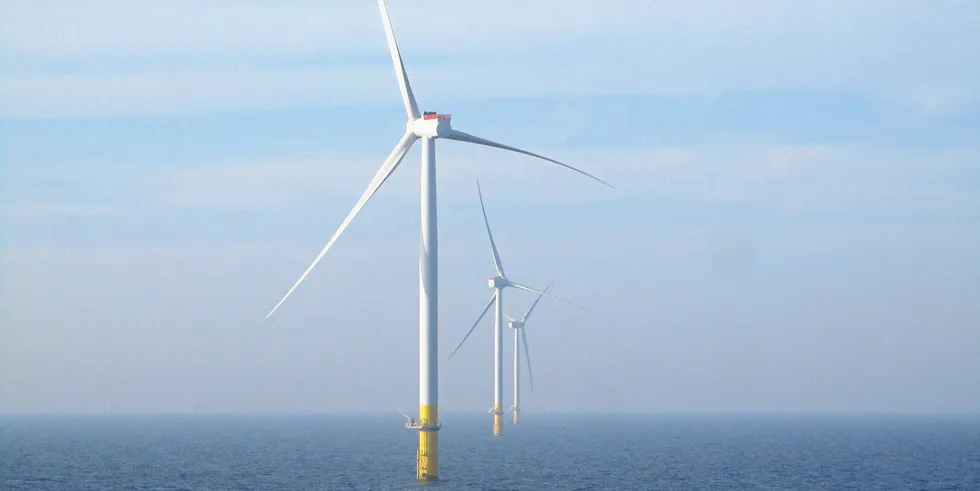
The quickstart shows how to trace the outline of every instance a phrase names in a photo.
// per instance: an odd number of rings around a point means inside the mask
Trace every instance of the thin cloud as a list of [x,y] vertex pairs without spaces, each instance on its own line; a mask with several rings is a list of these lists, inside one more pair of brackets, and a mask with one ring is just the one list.
[[[971,2],[938,6],[905,3],[858,6],[852,2],[826,2],[805,6],[750,2],[734,8],[724,2],[704,1],[687,5],[583,1],[576,7],[550,0],[529,6],[512,1],[489,10],[477,5],[392,5],[407,66],[421,98],[430,93],[444,99],[643,93],[712,94],[735,91],[836,90],[901,101],[914,107],[949,112],[978,101],[980,61],[970,48],[978,42],[975,27],[963,20],[980,16]],[[153,114],[383,102],[395,103],[391,69],[373,5],[363,2],[342,4],[300,3],[288,8],[248,2],[195,4],[172,2],[136,6],[129,2],[7,2],[0,29],[6,69],[0,85],[0,113],[10,116],[83,116]]]
[[[454,163],[440,166],[440,200],[452,202],[471,199],[474,179],[481,178],[490,187],[505,189],[529,205],[596,202],[617,203],[657,203],[684,206],[737,205],[786,216],[816,213],[842,213],[857,214],[877,212],[967,216],[980,209],[980,200],[971,189],[959,185],[957,176],[978,169],[980,154],[961,150],[911,153],[864,147],[820,145],[740,144],[698,148],[676,147],[626,151],[581,151],[566,158],[617,185],[616,190],[601,189],[587,179],[547,163],[521,157],[504,157],[497,151],[446,145],[440,149],[442,161]],[[38,202],[28,195],[8,205],[4,214],[11,219],[73,213],[77,216],[100,216],[125,210],[191,210],[288,212],[328,201],[339,205],[356,201],[378,166],[378,156],[318,156],[211,161],[130,170],[109,182],[101,182],[101,192],[118,198],[94,205]],[[410,154],[375,202],[414,200],[417,196],[417,151]],[[83,171],[67,169],[52,174],[83,189],[88,175],[108,175],[121,166],[110,166],[103,170],[87,168]],[[542,149],[544,153],[559,154],[557,150]]]
[[48,218],[66,217],[71,218],[86,218],[121,217],[132,216],[134,212],[121,205],[82,203],[58,202],[25,202],[0,206],[0,217],[11,219],[26,219],[30,220]]

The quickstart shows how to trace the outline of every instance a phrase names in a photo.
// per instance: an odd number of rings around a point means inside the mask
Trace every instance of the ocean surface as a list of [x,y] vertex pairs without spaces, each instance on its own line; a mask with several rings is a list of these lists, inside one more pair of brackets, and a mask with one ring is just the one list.
[[0,416],[0,489],[50,490],[167,489],[276,489],[577,490],[871,489],[886,490],[980,490],[980,416],[622,416],[527,414],[521,426],[506,425],[503,437],[492,438],[490,415],[443,415],[440,481],[421,484],[414,480],[417,434],[403,427],[400,415],[162,415]]

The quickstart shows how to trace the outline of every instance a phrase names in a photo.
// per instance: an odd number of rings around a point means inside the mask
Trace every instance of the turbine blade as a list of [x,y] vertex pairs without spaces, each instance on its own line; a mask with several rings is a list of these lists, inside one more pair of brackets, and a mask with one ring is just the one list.
[[510,316],[505,314],[505,318],[510,322],[514,322],[518,320]]
[[532,304],[529,309],[522,318],[521,321],[523,323],[527,321],[534,309],[542,297],[543,297],[553,284],[551,283],[541,292]]
[[320,252],[312,263],[285,295],[267,315],[266,320],[274,313],[308,275],[353,220],[359,212],[395,170],[418,137],[411,133],[406,133],[401,139],[379,169],[369,185],[340,226]]
[[511,282],[508,285],[508,286],[543,295],[560,300],[581,310],[586,313],[586,309],[562,297],[538,290],[525,285]]
[[497,273],[500,277],[506,277],[504,271],[501,260],[492,235],[491,229],[489,225],[482,197],[482,191],[479,184],[479,180],[477,180],[479,198],[488,235],[492,253],[495,266]]
[[472,333],[486,314],[491,306],[493,306],[494,302],[496,299],[496,291],[492,296],[490,300],[485,308],[471,328],[463,339],[453,352],[449,357],[450,360],[461,347]]
[[526,335],[526,331],[523,327],[521,333],[522,342],[525,354],[526,363],[527,365],[529,377],[532,393],[534,389],[533,374],[531,366],[531,361],[529,353],[529,349],[527,340]]
[[385,0],[378,0],[387,40],[393,63],[399,87],[409,120],[411,121],[420,118],[421,116],[418,106],[411,88],[395,37],[389,16]]
[[556,164],[591,178],[613,189],[613,186],[607,182],[584,171],[550,158],[511,146],[503,144],[479,137],[456,130],[451,130],[450,134],[440,137],[452,140],[477,144],[511,151],[542,159]]

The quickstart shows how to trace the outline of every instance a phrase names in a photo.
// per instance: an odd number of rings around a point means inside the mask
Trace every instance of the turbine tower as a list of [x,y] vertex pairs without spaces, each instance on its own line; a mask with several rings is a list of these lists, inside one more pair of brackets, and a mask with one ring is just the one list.
[[450,126],[450,115],[433,112],[420,112],[409,82],[396,41],[384,0],[378,0],[382,20],[398,84],[407,115],[406,131],[379,169],[367,188],[339,227],[307,269],[266,317],[271,316],[303,281],[354,219],[359,212],[396,169],[416,140],[421,139],[421,230],[419,268],[420,278],[419,301],[419,423],[411,426],[420,430],[417,457],[417,477],[421,480],[438,479],[438,432],[440,428],[438,413],[438,350],[437,343],[438,275],[437,264],[438,252],[437,231],[436,168],[435,139],[442,138],[508,150],[545,160],[578,172],[611,187],[608,183],[583,171],[544,156],[456,130]]
[[461,342],[450,356],[450,359],[455,355],[475,329],[492,305],[495,309],[494,320],[494,403],[489,411],[493,416],[493,436],[500,436],[502,431],[503,401],[503,322],[504,318],[502,293],[504,289],[509,287],[549,296],[573,304],[562,298],[507,279],[494,241],[485,210],[480,187],[478,182],[478,192],[489,241],[497,276],[489,279],[489,285],[494,291],[491,298],[483,311]]
[[513,421],[514,425],[519,423],[520,400],[520,348],[523,343],[523,345],[530,383],[533,392],[533,376],[525,328],[526,322],[543,295],[546,294],[551,285],[549,285],[538,296],[529,309],[519,321],[507,315],[508,325],[514,332],[514,388]]

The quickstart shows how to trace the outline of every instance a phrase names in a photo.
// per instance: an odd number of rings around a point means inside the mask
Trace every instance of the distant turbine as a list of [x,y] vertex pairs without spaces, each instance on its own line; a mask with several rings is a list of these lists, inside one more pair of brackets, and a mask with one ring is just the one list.
[[519,424],[520,398],[520,347],[523,343],[523,347],[532,391],[534,386],[533,381],[533,376],[525,327],[526,322],[542,297],[552,285],[548,285],[537,297],[529,309],[520,320],[514,319],[509,316],[507,318],[509,327],[514,330],[514,385],[513,424]]
[[408,118],[405,133],[385,160],[366,189],[342,223],[312,263],[267,316],[271,316],[308,275],[365,205],[396,169],[416,140],[422,139],[421,206],[421,232],[419,270],[420,275],[419,352],[419,443],[416,462],[418,480],[438,479],[438,374],[437,317],[438,303],[437,260],[438,256],[435,148],[435,139],[442,138],[494,147],[540,158],[585,175],[611,187],[608,183],[581,170],[544,156],[452,129],[450,123],[450,115],[433,112],[421,113],[411,89],[391,25],[385,0],[378,0],[379,7],[398,84]]
[[494,291],[493,295],[485,308],[461,342],[450,356],[451,359],[476,328],[491,306],[495,306],[494,341],[494,404],[490,411],[493,416],[493,436],[500,436],[502,430],[503,364],[503,304],[502,297],[503,289],[509,287],[550,296],[574,305],[567,300],[507,279],[491,232],[482,198],[482,191],[478,184],[478,193],[488,236],[497,276],[489,279],[489,285]]

